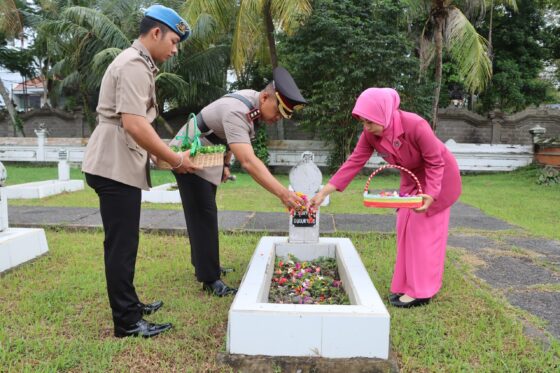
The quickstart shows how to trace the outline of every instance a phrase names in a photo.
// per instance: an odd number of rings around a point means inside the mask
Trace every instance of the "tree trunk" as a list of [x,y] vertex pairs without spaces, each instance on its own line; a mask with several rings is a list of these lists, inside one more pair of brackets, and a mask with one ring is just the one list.
[[493,15],[494,1],[492,0],[491,3],[490,16],[489,23],[488,44],[488,56],[490,60],[491,64],[493,61],[493,52],[492,39],[493,19]]
[[266,35],[268,43],[271,63],[273,69],[278,66],[277,53],[276,49],[274,32],[275,32],[271,11],[271,0],[267,0],[264,5],[264,10],[263,8],[265,23],[266,31]]
[[2,82],[0,82],[0,94],[4,101],[6,107],[8,111],[9,116],[12,123],[14,132],[15,137],[18,129],[24,138],[25,136],[23,130],[18,124],[17,118],[17,114],[8,93]]
[[436,15],[434,19],[435,19],[435,36],[434,34],[436,52],[435,79],[435,83],[433,103],[432,120],[432,128],[435,133],[436,131],[438,120],[438,114],[439,100],[441,88],[442,76],[442,64],[443,42],[443,19]]

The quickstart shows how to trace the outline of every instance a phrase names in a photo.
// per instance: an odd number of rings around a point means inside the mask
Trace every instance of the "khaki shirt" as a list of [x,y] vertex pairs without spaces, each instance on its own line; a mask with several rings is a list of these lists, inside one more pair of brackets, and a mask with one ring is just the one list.
[[[247,114],[249,111],[248,107],[241,101],[233,97],[223,97],[208,105],[201,110],[201,114],[206,125],[210,129],[220,138],[224,140],[229,144],[238,143],[245,143],[250,144],[255,135],[255,130],[252,122],[248,119]],[[217,167],[208,167],[194,173],[217,186],[221,183],[223,167],[218,165]],[[259,92],[252,90],[242,90],[235,93],[247,98],[255,108],[259,108]],[[182,140],[178,140],[177,137],[182,139],[186,130],[185,124],[169,144],[179,146]],[[192,139],[194,135],[194,127],[191,122],[189,129],[189,137]],[[201,136],[202,145],[209,145],[212,143]]]
[[82,171],[114,180],[129,185],[148,190],[150,186],[147,151],[139,146],[131,136],[124,129],[121,122],[121,113],[143,116],[150,124],[158,114],[155,92],[155,76],[158,70],[148,50],[143,46],[139,40],[135,40],[131,47],[121,52],[109,66],[104,75],[101,85],[97,109],[98,117],[98,124],[91,136],[87,145],[82,166]]

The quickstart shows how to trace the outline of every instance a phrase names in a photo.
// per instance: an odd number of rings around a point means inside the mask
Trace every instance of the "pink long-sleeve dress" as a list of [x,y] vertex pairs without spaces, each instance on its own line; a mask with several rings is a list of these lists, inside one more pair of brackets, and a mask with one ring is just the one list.
[[[397,255],[391,289],[392,293],[403,293],[415,298],[431,298],[440,290],[442,282],[451,205],[457,200],[461,192],[461,179],[457,163],[453,155],[435,135],[427,122],[416,114],[395,109],[389,121],[391,130],[382,136],[376,136],[364,130],[352,154],[329,182],[339,191],[343,191],[354,177],[363,167],[375,151],[388,163],[402,166],[413,172],[418,178],[425,193],[433,197],[434,201],[425,213],[416,213],[412,209],[402,208],[398,210],[396,227],[397,241]],[[406,173],[401,171],[400,193],[415,194],[417,187],[412,178]],[[367,117],[355,109],[354,116]]]

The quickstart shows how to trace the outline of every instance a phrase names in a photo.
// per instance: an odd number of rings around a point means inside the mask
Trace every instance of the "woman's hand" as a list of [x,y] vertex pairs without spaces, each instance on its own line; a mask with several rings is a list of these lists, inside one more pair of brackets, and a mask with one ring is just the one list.
[[335,186],[329,183],[327,183],[310,201],[310,206],[318,209],[326,197],[334,191],[337,190]]
[[326,197],[322,192],[322,190],[316,194],[315,195],[310,201],[310,206],[316,208],[318,208],[322,203]]
[[432,196],[425,194],[418,194],[419,197],[420,195],[423,199],[423,204],[421,207],[413,209],[414,211],[418,213],[422,213],[426,212],[429,207],[433,202],[434,200]]

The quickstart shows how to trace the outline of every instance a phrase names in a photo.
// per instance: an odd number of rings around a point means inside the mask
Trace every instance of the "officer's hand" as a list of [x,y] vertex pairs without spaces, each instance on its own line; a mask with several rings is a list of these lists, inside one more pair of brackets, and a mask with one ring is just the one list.
[[194,173],[194,172],[202,170],[202,167],[196,166],[195,166],[190,157],[190,153],[191,152],[187,151],[186,152],[180,153],[183,158],[182,164],[178,167],[174,169],[175,172],[180,174],[189,173]]
[[418,194],[419,197],[420,195],[423,199],[423,204],[421,207],[413,209],[414,211],[418,213],[422,213],[426,212],[429,207],[433,202],[434,200],[432,196],[425,194]]
[[224,183],[228,181],[231,175],[230,169],[229,167],[225,167],[223,168],[222,183]]
[[280,198],[283,204],[289,209],[294,208],[301,206],[305,204],[305,201],[294,192],[286,189],[286,193],[282,194]]

